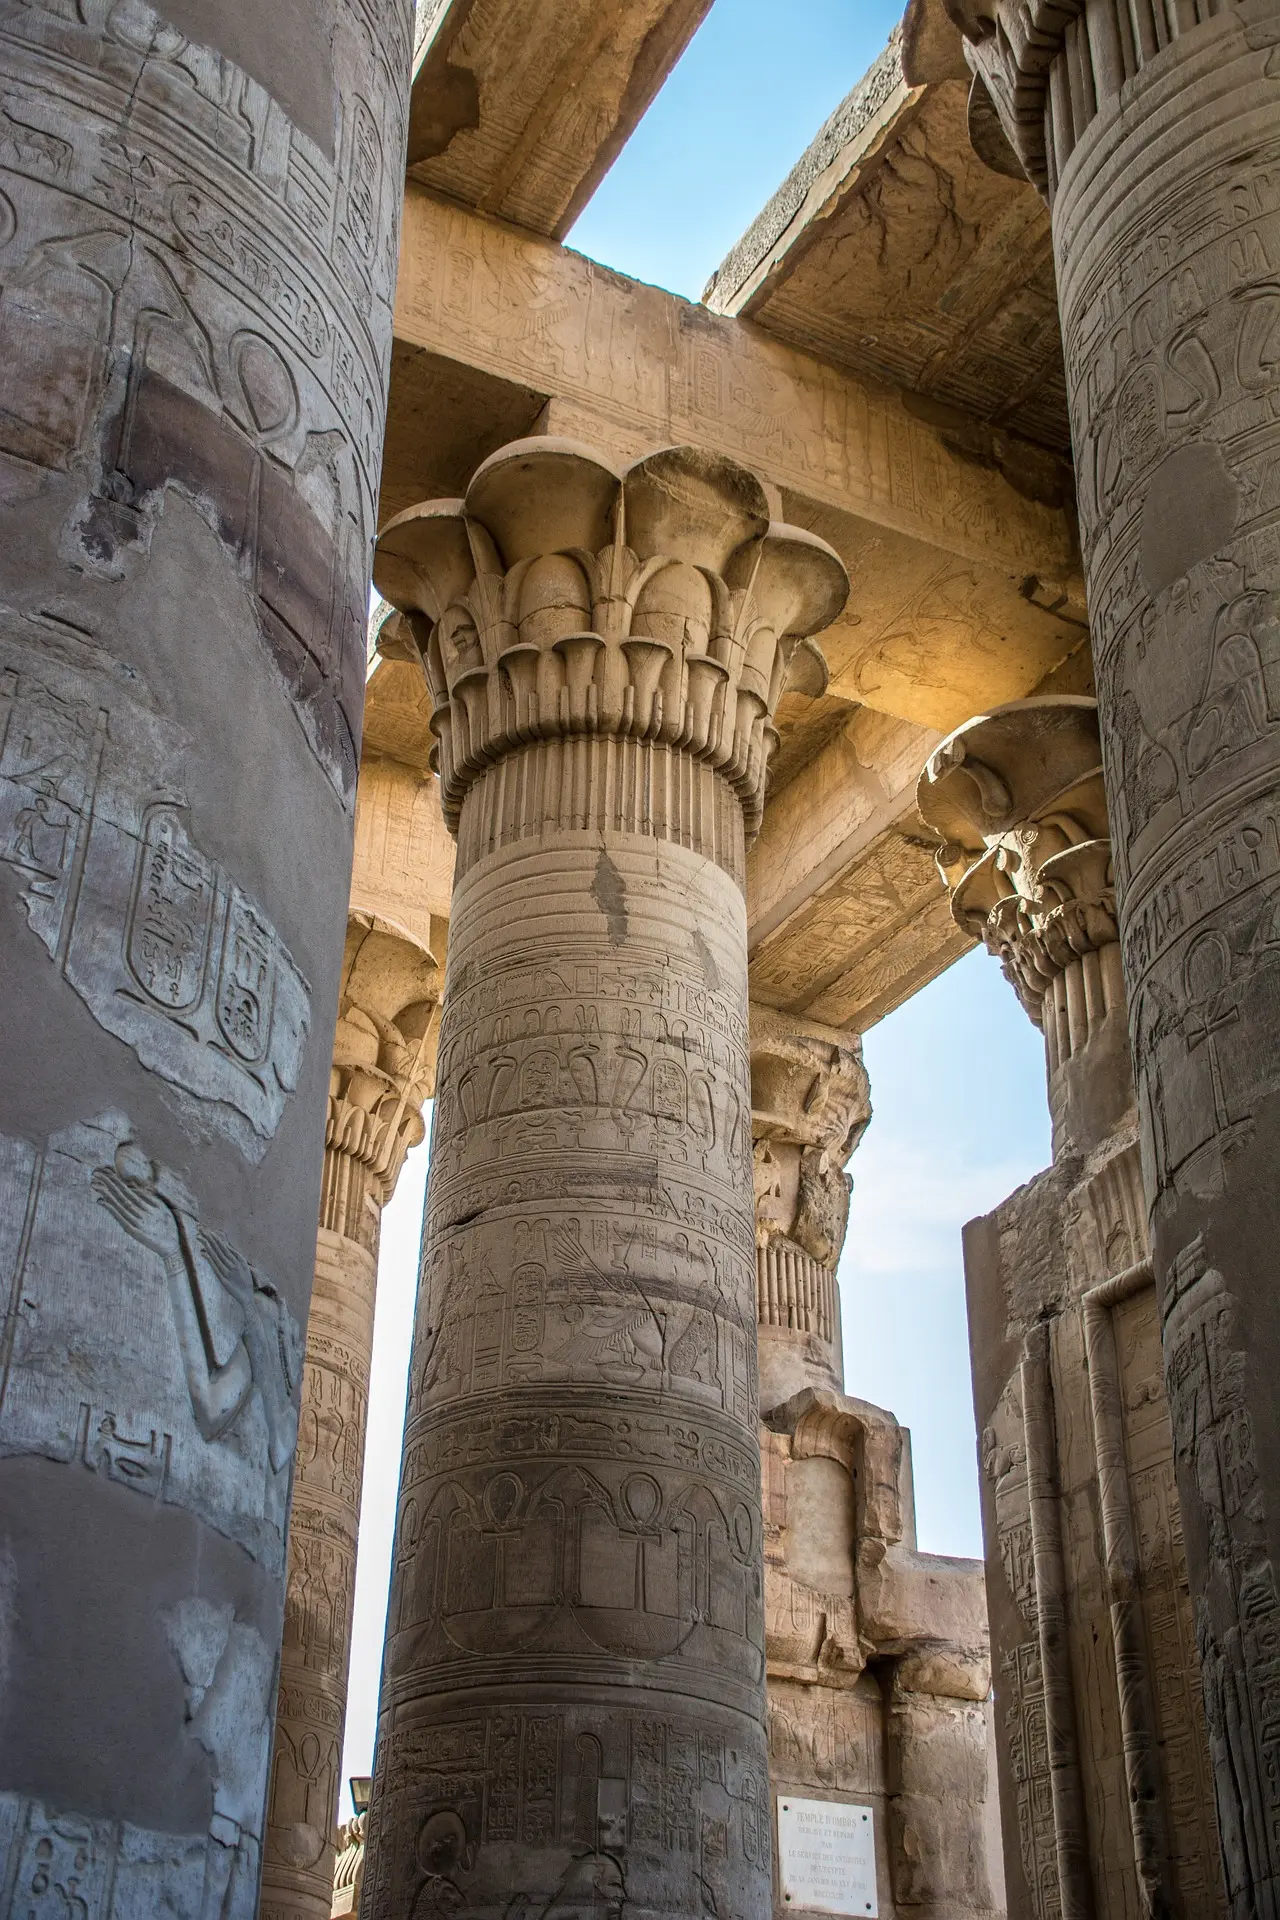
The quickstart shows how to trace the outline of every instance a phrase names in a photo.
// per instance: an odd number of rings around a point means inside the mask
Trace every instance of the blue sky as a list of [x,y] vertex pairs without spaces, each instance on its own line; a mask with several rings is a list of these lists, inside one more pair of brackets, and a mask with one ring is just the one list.
[[709,277],[789,172],[818,129],[883,49],[903,7],[893,0],[716,0],[689,48],[569,237],[569,244],[619,271],[697,300]]
[[[920,1546],[927,1551],[979,1555],[981,1548],[960,1235],[964,1221],[989,1209],[1048,1162],[1049,1144],[1042,1043],[991,958],[976,951],[865,1037],[875,1117],[851,1165],[855,1190],[841,1274],[847,1391],[891,1409],[912,1431]],[[816,131],[882,48],[901,9],[878,0],[716,0],[709,17],[570,237],[571,244],[613,268],[693,298],[793,165]],[[425,1147],[411,1156],[384,1221],[343,1778],[370,1771],[426,1165]]]

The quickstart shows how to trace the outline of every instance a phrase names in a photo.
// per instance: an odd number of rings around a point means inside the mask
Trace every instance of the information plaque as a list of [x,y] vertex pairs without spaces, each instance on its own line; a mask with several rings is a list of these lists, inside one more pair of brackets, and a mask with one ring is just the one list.
[[794,1911],[808,1910],[839,1916],[860,1916],[862,1920],[875,1920],[878,1913],[873,1811],[869,1807],[779,1795],[778,1801],[779,1866],[784,1907]]

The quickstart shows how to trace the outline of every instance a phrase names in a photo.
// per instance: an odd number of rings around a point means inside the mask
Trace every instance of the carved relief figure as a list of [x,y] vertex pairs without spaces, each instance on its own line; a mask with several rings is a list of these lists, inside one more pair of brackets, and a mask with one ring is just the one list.
[[96,1169],[92,1181],[99,1201],[130,1237],[159,1256],[164,1267],[193,1410],[204,1439],[215,1442],[236,1421],[252,1393],[258,1392],[267,1424],[271,1467],[278,1474],[292,1463],[297,1437],[296,1394],[302,1366],[297,1329],[272,1285],[260,1277],[225,1239],[202,1231],[195,1219],[158,1191],[158,1168],[128,1142],[118,1149],[114,1166]]

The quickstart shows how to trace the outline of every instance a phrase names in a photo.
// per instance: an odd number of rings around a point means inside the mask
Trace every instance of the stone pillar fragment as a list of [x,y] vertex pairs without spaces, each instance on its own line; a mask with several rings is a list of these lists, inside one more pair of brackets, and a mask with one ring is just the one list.
[[248,1920],[256,1901],[285,1580],[285,1540],[348,878],[364,680],[368,560],[379,478],[409,66],[408,0],[280,0],[256,9],[235,0],[35,0],[0,11],[0,498],[0,971],[5,993],[5,1054],[0,1076],[0,1580],[5,1682],[0,1692],[0,1910],[99,1919]]
[[383,531],[376,577],[415,635],[432,692],[445,816],[459,837],[448,974],[364,1899],[370,1917],[431,1910],[501,1920],[518,1893],[537,1911],[681,1919],[712,1912],[762,1920],[770,1904],[745,926],[743,850],[760,817],[774,706],[797,657],[843,605],[848,580],[830,548],[770,519],[762,486],[733,463],[685,447],[650,455],[621,474],[591,449],[548,438],[506,447],[477,470],[465,499],[416,508]]
[[844,1168],[870,1120],[869,1086],[857,1037],[754,1005],[750,1014],[753,1143],[756,1214],[757,1303],[761,1407],[766,1412],[808,1385],[838,1389],[844,1384],[837,1266],[847,1227],[851,1181]]
[[1280,443],[1275,136],[1280,107],[1280,11],[1273,0],[1217,5],[1001,0],[982,8],[956,5],[979,84],[997,111],[1008,154],[1050,198],[1098,690],[1115,836],[1117,895],[1170,1399],[1218,1800],[1223,1863],[1233,1913],[1270,1916],[1280,1911],[1280,1685],[1269,1650],[1280,1628],[1280,1428],[1272,1383],[1280,1345],[1274,1189],[1280,1150],[1280,1024],[1275,1020],[1280,763],[1280,552],[1272,488]]
[[395,1187],[406,1153],[423,1138],[422,1104],[433,1088],[441,977],[434,954],[363,913],[350,916],[329,1100],[315,1276],[308,1326],[289,1547],[285,1621],[259,1920],[326,1920],[334,1894],[334,1827],[347,1688],[381,1213]]
[[[770,1412],[762,1425],[771,1775],[775,1794],[850,1801],[870,1809],[874,1826],[882,1913],[990,1917],[994,1909],[988,1855],[987,1699],[990,1677],[981,1563],[916,1552],[908,1435],[886,1411],[841,1394],[807,1388]],[[775,1914],[790,1912],[780,1889]]]
[[1010,1915],[1089,1916],[1217,1912],[1207,1749],[1173,1475],[1173,1442],[1158,1373],[1158,1325],[1141,1190],[1107,812],[1095,704],[1084,697],[1019,701],[963,726],[934,752],[918,786],[920,813],[944,840],[939,857],[957,921],[998,955],[1025,1008],[1044,1032],[1055,1163],[994,1213],[966,1228],[965,1251],[975,1396],[984,1471],[983,1503]]

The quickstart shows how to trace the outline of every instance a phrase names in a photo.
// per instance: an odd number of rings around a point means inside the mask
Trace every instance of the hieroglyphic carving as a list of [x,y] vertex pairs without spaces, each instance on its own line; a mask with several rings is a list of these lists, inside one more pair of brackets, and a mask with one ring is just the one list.
[[[255,1898],[284,1575],[284,1540],[308,1277],[306,1218],[324,1086],[311,1046],[313,980],[323,1050],[335,983],[333,896],[343,889],[363,687],[368,535],[374,524],[407,83],[408,0],[271,7],[38,0],[0,10],[0,488],[5,504],[0,860],[11,1011],[4,1089],[1,1432],[6,1504],[33,1521],[22,1540],[6,1525],[6,1561],[28,1620],[56,1593],[72,1626],[25,1645],[23,1677],[39,1707],[9,1715],[4,1784],[43,1783],[49,1804],[103,1866],[102,1901],[124,1913],[248,1920]],[[42,1908],[78,1912],[73,1854],[35,1893]],[[88,1779],[114,1738],[129,1755],[105,1798]],[[308,53],[286,76],[271,61],[296,27]],[[295,124],[291,78],[304,69],[315,115]],[[7,1850],[1,1907],[25,1914],[31,1883],[15,1893]]]
[[0,1910],[7,1920],[53,1920],[72,1913],[82,1920],[118,1920],[156,1908],[205,1920],[252,1920],[256,1907],[263,1782],[267,1754],[273,1657],[257,1628],[237,1617],[233,1607],[190,1598],[166,1610],[167,1641],[183,1685],[186,1737],[200,1753],[210,1781],[212,1807],[207,1836],[193,1837],[144,1830],[129,1821],[64,1814],[15,1793],[0,1793]]
[[[1056,1464],[1066,1580],[1066,1670],[1061,1605],[1057,1616],[1057,1700],[1046,1708],[1040,1608],[1042,1571],[1033,1549],[1023,1368],[1007,1379],[983,1427],[984,1513],[994,1640],[1004,1684],[997,1733],[1006,1792],[1006,1839],[1034,1913],[1047,1917],[1063,1910],[1050,1750],[1060,1753],[1064,1682],[1072,1687],[1077,1751],[1097,1908],[1218,1913],[1215,1822],[1192,1604],[1187,1588],[1168,1411],[1160,1376],[1159,1326],[1150,1269],[1143,1264],[1146,1232],[1133,1116],[1095,1148],[1080,1182],[1068,1188],[1065,1215],[1054,1211],[1052,1172],[999,1210],[1002,1267],[999,1303],[984,1298],[992,1279],[967,1251],[975,1339],[983,1325],[1030,1326],[1053,1351],[1052,1436],[1045,1434],[1042,1352],[1039,1445]],[[1059,1239],[1066,1271],[1049,1251]],[[1076,1901],[1091,1897],[1076,1879]]]
[[325,770],[349,798],[354,779],[363,659],[365,540],[374,522],[398,193],[396,169],[404,133],[405,6],[382,11],[363,29],[343,28],[339,54],[360,84],[344,91],[338,153],[327,156],[256,80],[160,21],[149,7],[71,11],[45,0],[10,12],[0,36],[0,60],[10,83],[0,234],[7,243],[0,273],[0,454],[26,464],[26,480],[10,468],[6,484],[23,488],[37,468],[83,474],[85,488],[70,524],[85,566],[107,578],[137,567],[164,487],[175,483],[206,504],[256,595],[263,638]]
[[[273,1571],[282,1571],[284,1522],[297,1425],[294,1403],[301,1375],[301,1334],[271,1281],[253,1269],[228,1239],[201,1226],[197,1202],[178,1176],[141,1153],[124,1118],[110,1115],[91,1125],[72,1128],[41,1153],[8,1139],[2,1145],[8,1291],[0,1356],[0,1455],[32,1454],[88,1469],[150,1498],[187,1506]],[[76,1245],[96,1248],[97,1281],[91,1301],[80,1284]],[[82,1356],[76,1371],[51,1379],[45,1358],[50,1345]],[[86,1328],[98,1318],[133,1337],[102,1343],[88,1340]]]
[[5,610],[0,645],[0,859],[17,878],[28,925],[102,1026],[132,1047],[144,1064],[199,1103],[207,1121],[229,1132],[249,1158],[259,1159],[279,1122],[298,1075],[310,1024],[310,988],[261,908],[195,840],[183,792],[182,755],[189,745],[132,681],[124,681],[93,642],[52,621],[22,620]]
[[1236,1310],[1224,1277],[1210,1262],[1203,1237],[1198,1235],[1177,1257],[1165,1283],[1165,1370],[1180,1486],[1197,1488],[1210,1535],[1209,1581],[1196,1600],[1196,1628],[1224,1867],[1229,1897],[1242,1888],[1265,1888],[1274,1877],[1280,1824],[1275,1783],[1280,1762],[1280,1599],[1267,1546],[1267,1496],[1259,1475]]

